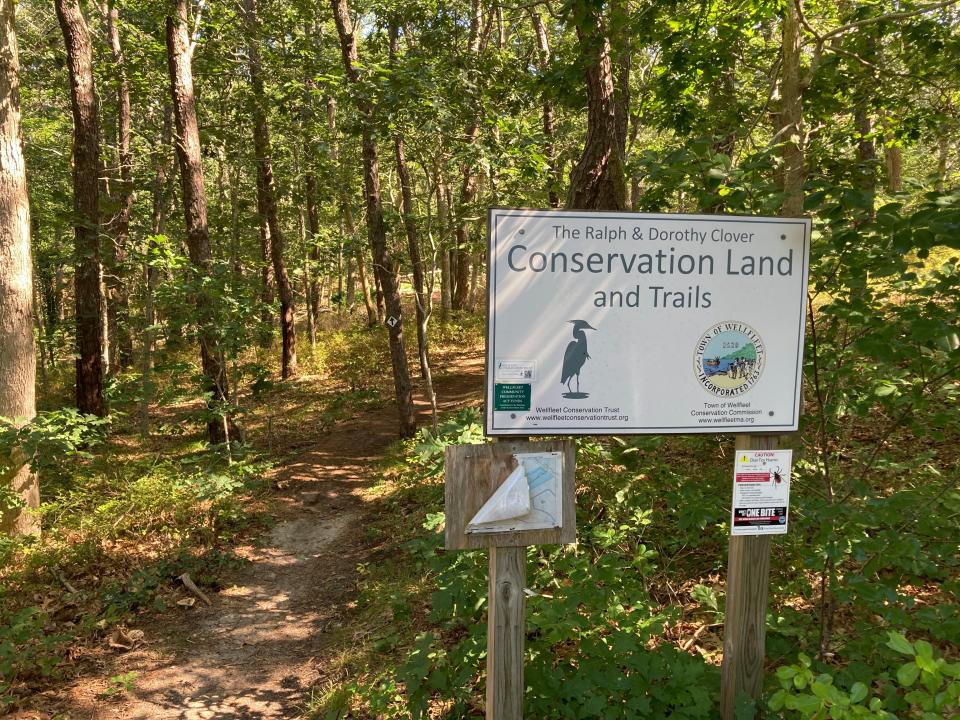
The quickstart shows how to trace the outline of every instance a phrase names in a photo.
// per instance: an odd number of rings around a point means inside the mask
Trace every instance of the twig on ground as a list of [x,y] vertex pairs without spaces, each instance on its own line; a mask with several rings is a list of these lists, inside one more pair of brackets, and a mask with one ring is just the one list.
[[178,578],[189,591],[193,593],[208,606],[212,604],[211,600],[198,588],[188,573],[183,573]]

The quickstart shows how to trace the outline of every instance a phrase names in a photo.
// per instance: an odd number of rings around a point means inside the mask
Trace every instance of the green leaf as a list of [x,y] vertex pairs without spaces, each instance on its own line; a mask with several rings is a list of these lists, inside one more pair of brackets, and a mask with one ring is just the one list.
[[860,702],[865,699],[868,693],[868,688],[863,682],[855,682],[851,688],[850,693],[850,701],[855,704]]
[[915,654],[915,650],[909,641],[901,634],[893,632],[888,632],[888,639],[887,646],[899,653],[911,656]]
[[904,687],[910,687],[917,679],[920,673],[920,667],[914,662],[909,662],[900,667],[900,668],[897,672],[897,679],[899,684]]
[[920,658],[932,660],[933,658],[933,649],[930,643],[922,639],[916,641],[915,646],[917,657]]

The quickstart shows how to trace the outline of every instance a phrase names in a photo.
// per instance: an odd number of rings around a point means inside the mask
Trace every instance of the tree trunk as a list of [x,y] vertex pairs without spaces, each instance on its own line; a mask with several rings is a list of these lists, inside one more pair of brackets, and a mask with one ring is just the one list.
[[[36,366],[33,324],[33,276],[30,240],[29,205],[21,134],[18,51],[15,30],[15,10],[13,0],[0,0],[0,416],[22,423],[31,421],[36,414],[35,403]],[[11,470],[0,475],[0,489],[10,489],[24,504],[23,508],[0,509],[0,534],[20,535],[40,533],[39,517],[32,511],[39,507],[39,482],[22,451],[16,446],[2,464],[12,466]]]
[[437,187],[438,207],[437,211],[439,231],[441,236],[441,248],[439,252],[441,259],[441,317],[443,321],[449,320],[452,312],[452,269],[450,259],[450,254],[445,248],[446,243],[442,240],[448,237],[450,214],[450,202],[448,190],[441,176],[438,172]]
[[936,179],[935,190],[941,193],[945,191],[949,156],[949,134],[945,124],[940,131],[938,139],[938,157]]
[[[317,285],[317,277],[320,272],[319,231],[319,222],[317,204],[316,177],[309,169],[305,175],[304,187],[306,208],[307,234],[307,268],[311,275],[311,279],[308,285],[308,292],[309,314],[314,325],[319,317],[320,307],[320,295]],[[315,335],[311,335],[311,346],[317,341]],[[305,155],[305,161],[309,164],[309,155]]]
[[[308,279],[306,285],[308,325],[310,332],[310,342],[313,347],[316,342],[316,324],[319,318],[320,306],[320,289],[317,284],[320,273],[319,222],[317,203],[317,181],[314,173],[312,160],[314,149],[311,141],[314,130],[310,110],[316,85],[308,69],[304,76],[303,103],[301,110],[301,120],[304,131],[303,145],[304,183],[304,198],[306,209],[306,230],[305,269]],[[305,35],[312,39],[314,34],[313,30],[308,23],[304,28]]]
[[[394,147],[398,178],[400,184],[403,220],[411,264],[414,291],[418,349],[421,377],[425,382],[428,396],[431,400],[431,406],[435,405],[435,396],[432,385],[432,375],[430,370],[427,331],[429,299],[426,294],[423,261],[421,255],[419,233],[414,215],[412,182],[405,154],[405,145],[403,136],[398,132],[394,138]],[[390,30],[390,55],[391,65],[395,63],[397,51],[398,37],[397,26],[392,26]]]
[[297,374],[297,367],[294,296],[284,260],[284,241],[279,221],[271,152],[270,132],[267,120],[262,64],[259,51],[259,21],[257,15],[257,0],[243,0],[248,34],[248,56],[250,76],[253,94],[254,145],[257,158],[258,192],[262,194],[262,207],[270,233],[270,251],[278,297],[280,301],[280,323],[282,343],[281,377],[285,379]]
[[[374,327],[377,323],[377,315],[367,282],[362,248],[357,248],[355,244],[355,226],[352,213],[352,205],[345,181],[341,180],[340,185],[341,214],[345,236],[345,244],[347,250],[346,287],[346,299],[345,306],[349,312],[354,305],[355,288],[351,262],[352,258],[356,259],[369,327]],[[328,129],[333,139],[333,160],[339,161],[339,152],[336,141],[336,104],[332,97],[328,97],[327,106],[327,117]],[[343,304],[344,297],[343,276],[341,271],[339,293]],[[341,247],[339,268],[343,268],[342,258],[344,247]]]
[[601,11],[583,0],[574,0],[572,7],[572,19],[575,24],[586,81],[588,102],[587,135],[582,156],[571,174],[567,205],[568,209],[621,210],[626,209],[626,192],[623,151],[620,139],[620,124],[617,99],[615,93],[610,43],[603,26]]
[[133,361],[133,343],[130,323],[126,265],[129,239],[130,224],[134,201],[133,163],[131,147],[131,104],[128,77],[118,27],[118,12],[112,0],[103,3],[102,11],[106,20],[106,26],[117,85],[116,91],[117,113],[117,144],[120,176],[117,213],[109,222],[112,239],[109,273],[106,277],[108,314],[110,331],[110,372],[114,373],[130,366]]
[[273,335],[273,315],[272,310],[275,300],[274,268],[272,262],[272,244],[270,226],[267,220],[267,212],[264,204],[265,194],[262,189],[263,177],[258,168],[256,180],[257,213],[260,241],[260,309],[261,330],[259,336],[259,345],[264,348],[269,348],[272,343]]
[[[378,153],[373,136],[373,108],[361,95],[355,95],[362,124],[362,150],[367,207],[367,219],[368,235],[374,258],[374,269],[381,281],[388,313],[396,322],[389,324],[389,336],[391,357],[400,422],[400,434],[404,437],[412,437],[417,429],[403,335],[402,311],[398,286],[388,256],[380,190]],[[330,0],[340,41],[345,72],[351,84],[357,86],[360,80],[356,65],[358,59],[355,35],[346,0]]]
[[887,173],[887,188],[889,192],[893,193],[902,192],[902,164],[903,160],[901,147],[897,144],[898,140],[893,132],[889,122],[885,121],[883,125],[884,135],[884,156]]
[[[457,311],[465,309],[468,298],[470,267],[469,256],[470,224],[463,217],[465,213],[472,213],[471,206],[476,199],[478,188],[477,172],[472,161],[468,159],[461,165],[462,177],[458,206],[456,232],[457,263],[452,269],[455,274],[455,281],[452,289],[452,310]],[[474,86],[482,80],[476,64],[482,45],[482,24],[483,18],[480,0],[471,0],[471,19],[467,50],[468,78]],[[479,139],[480,119],[480,109],[477,98],[471,102],[471,114],[464,132],[464,141],[468,149],[475,145]]]
[[150,261],[154,250],[159,248],[153,238],[164,234],[168,204],[169,183],[172,160],[171,150],[173,115],[172,105],[164,102],[162,127],[152,193],[151,229],[152,235],[148,243],[148,256],[144,268],[144,333],[141,363],[142,386],[140,416],[140,434],[145,437],[149,435],[149,410],[154,391],[152,378],[156,340],[155,290],[159,279],[158,270]]
[[428,340],[426,335],[428,300],[426,294],[423,261],[421,256],[419,234],[413,214],[412,184],[406,160],[404,141],[401,135],[396,135],[394,146],[399,180],[401,187],[403,220],[407,238],[412,270],[416,310],[417,332],[421,377],[426,381],[430,375]]
[[73,170],[75,229],[74,249],[76,321],[78,358],[76,362],[76,402],[80,412],[102,416],[106,414],[103,392],[103,317],[104,309],[103,282],[99,239],[100,221],[99,192],[100,158],[98,112],[92,62],[92,52],[88,30],[77,0],[55,0],[56,11],[65,41],[71,88],[71,99],[74,127],[74,159]]
[[308,249],[308,239],[306,215],[304,208],[300,206],[298,215],[301,245],[304,257],[303,280],[308,336],[311,348],[316,346],[316,333],[313,295],[316,291],[316,285],[311,267],[312,263]]
[[802,93],[800,81],[801,37],[797,5],[789,1],[785,6],[782,28],[782,50],[781,105],[779,139],[782,144],[783,166],[783,195],[781,215],[785,217],[799,217],[803,216],[805,172],[802,127]]
[[[548,188],[548,199],[551,207],[556,208],[560,207],[560,199],[559,190],[562,185],[562,179],[555,149],[555,113],[552,101],[546,95],[542,102],[542,125],[545,139],[544,146],[544,154],[550,165],[550,178]],[[548,35],[539,11],[534,7],[530,12],[537,40],[538,50],[539,68],[542,74],[547,70],[551,58]]]
[[192,51],[188,26],[187,0],[171,0],[171,14],[166,17],[166,38],[169,72],[177,135],[176,149],[181,173],[181,183],[188,251],[199,280],[195,294],[195,304],[202,365],[209,402],[208,436],[212,445],[228,442],[226,407],[229,396],[225,364],[218,340],[216,322],[216,295],[204,281],[212,276],[212,256],[209,237],[206,201],[192,71]]

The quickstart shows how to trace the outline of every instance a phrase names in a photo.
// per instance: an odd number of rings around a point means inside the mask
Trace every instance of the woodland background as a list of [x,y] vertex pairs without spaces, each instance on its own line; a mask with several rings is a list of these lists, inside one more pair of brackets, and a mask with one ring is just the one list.
[[[69,650],[149,615],[185,566],[209,584],[230,565],[230,544],[260,528],[279,489],[265,479],[278,458],[263,414],[303,395],[323,409],[318,434],[360,409],[395,414],[401,439],[376,473],[385,510],[406,508],[389,539],[402,562],[366,569],[358,582],[359,624],[386,613],[391,627],[328,661],[343,672],[312,695],[303,712],[319,717],[471,717],[482,694],[484,564],[481,556],[440,554],[442,450],[446,443],[483,441],[474,409],[439,419],[432,377],[482,340],[486,207],[503,206],[810,216],[814,224],[802,432],[789,441],[798,451],[794,532],[775,549],[770,616],[768,711],[785,718],[955,718],[960,696],[958,421],[960,190],[960,9],[957,2],[672,0],[309,2],[0,0],[0,417],[0,559],[0,709],[70,676]],[[727,467],[718,460],[727,438],[632,438],[579,442],[579,546],[531,550],[537,587],[553,589],[529,601],[527,712],[536,717],[715,717],[716,643],[722,620]],[[417,426],[415,399],[433,407],[432,419]],[[113,695],[131,691],[121,677]]]

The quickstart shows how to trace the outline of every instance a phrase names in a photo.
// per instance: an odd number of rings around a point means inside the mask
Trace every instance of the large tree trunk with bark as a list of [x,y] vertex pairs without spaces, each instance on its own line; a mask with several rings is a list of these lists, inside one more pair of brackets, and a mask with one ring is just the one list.
[[583,152],[571,175],[567,206],[571,209],[610,210],[626,210],[626,187],[622,139],[625,127],[616,96],[610,43],[605,30],[601,9],[583,0],[574,0],[572,7],[572,19],[575,25],[585,74],[588,102],[587,135]]
[[[416,430],[416,424],[411,385],[404,344],[401,305],[397,280],[392,271],[392,264],[388,256],[380,190],[379,167],[377,148],[373,136],[373,108],[359,95],[356,100],[362,120],[362,150],[367,207],[367,221],[369,242],[374,256],[374,268],[383,288],[387,310],[391,356],[400,421],[400,434],[404,437],[412,437]],[[359,85],[359,75],[356,66],[358,58],[355,35],[346,0],[330,0],[340,40],[344,66],[349,81],[355,85]]]
[[128,78],[118,27],[118,12],[112,0],[108,0],[102,6],[116,79],[117,127],[117,151],[120,179],[118,185],[116,214],[109,223],[112,246],[108,249],[109,271],[105,278],[106,282],[110,354],[110,372],[114,373],[129,366],[133,361],[133,345],[129,313],[129,290],[127,286],[127,260],[130,225],[134,201],[133,162],[131,147],[131,104]]
[[270,252],[277,292],[280,302],[280,323],[282,342],[281,377],[285,379],[295,375],[297,371],[296,338],[294,319],[294,296],[284,260],[284,241],[279,221],[271,151],[270,133],[267,119],[262,64],[259,51],[259,26],[256,0],[243,0],[248,36],[248,58],[253,97],[254,144],[257,161],[258,182],[257,189],[262,199],[258,204],[264,214],[270,233]]
[[177,135],[176,149],[180,168],[182,195],[188,250],[191,262],[199,279],[195,296],[196,317],[206,391],[209,395],[208,437],[212,445],[228,442],[226,407],[229,395],[225,361],[219,345],[216,324],[216,297],[203,280],[212,276],[212,256],[208,229],[207,210],[192,70],[192,51],[188,26],[187,0],[171,0],[171,14],[166,17],[166,40],[168,55],[168,65]]
[[94,82],[91,45],[86,23],[76,0],[55,0],[57,15],[64,37],[69,71],[74,129],[74,162],[73,167],[75,234],[74,250],[76,321],[78,358],[76,362],[76,402],[80,412],[102,416],[106,414],[103,394],[104,296],[99,236],[100,224],[99,189],[100,159],[98,107]]
[[[35,415],[35,383],[36,367],[33,324],[33,276],[30,240],[30,217],[23,150],[21,144],[18,52],[14,19],[15,13],[13,0],[0,0],[0,416],[19,422],[29,422]],[[10,489],[24,503],[22,508],[0,510],[0,534],[22,535],[40,533],[39,519],[33,512],[39,505],[39,482],[20,448],[14,448],[9,457],[0,457],[0,468],[10,468],[0,474],[0,491]]]

